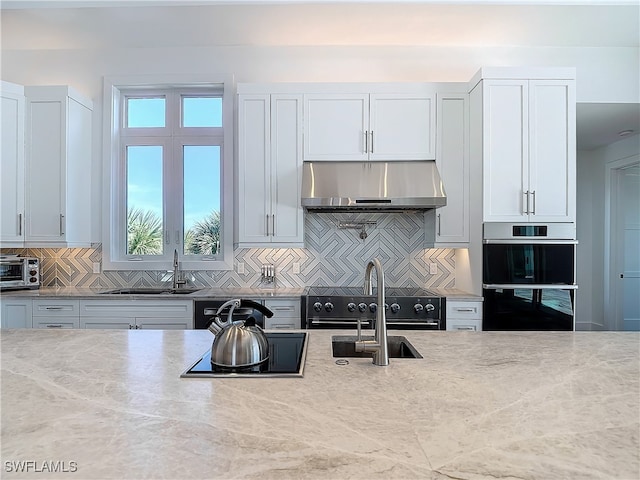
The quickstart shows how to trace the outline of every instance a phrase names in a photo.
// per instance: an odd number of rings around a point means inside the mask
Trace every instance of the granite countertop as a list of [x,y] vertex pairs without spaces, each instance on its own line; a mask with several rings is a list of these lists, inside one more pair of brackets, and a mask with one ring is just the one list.
[[[50,287],[43,287],[36,290],[26,290],[2,291],[3,296],[35,298],[65,298],[72,297],[80,299],[103,298],[136,298],[142,299],[146,298],[183,299],[221,298],[237,298],[235,297],[261,299],[274,298],[294,298],[303,296],[305,287],[291,288],[267,288],[233,287],[229,288],[203,287],[196,292],[190,294],[172,295],[162,294],[152,295],[146,294],[142,295],[126,294],[105,295],[105,293],[113,290],[117,287],[103,288]],[[478,296],[455,288],[446,289],[438,288],[429,288],[434,294],[455,300],[482,300],[482,296]]]
[[273,298],[292,298],[299,297],[303,294],[304,288],[252,288],[248,287],[226,288],[203,287],[194,293],[177,295],[165,294],[118,294],[108,295],[107,293],[119,287],[98,288],[54,287],[43,287],[35,290],[11,290],[2,292],[2,296],[33,298],[55,298],[102,299],[106,298],[119,299],[127,299],[134,298],[138,299],[151,298],[155,299],[159,298],[175,300],[184,299],[221,298],[229,299],[238,297],[258,299]]
[[[373,366],[369,359],[349,359],[349,365],[337,365],[330,352],[330,337],[345,331],[311,330],[304,378],[180,378],[180,374],[211,346],[212,336],[206,331],[0,330],[2,361],[1,434],[2,478],[50,478],[42,468],[75,469],[75,475],[61,473],[52,477],[113,479],[170,478],[454,479],[637,479],[640,475],[640,334],[611,332],[403,332],[425,358],[421,359],[391,359],[388,367]],[[31,462],[30,473],[15,473],[19,462]]]

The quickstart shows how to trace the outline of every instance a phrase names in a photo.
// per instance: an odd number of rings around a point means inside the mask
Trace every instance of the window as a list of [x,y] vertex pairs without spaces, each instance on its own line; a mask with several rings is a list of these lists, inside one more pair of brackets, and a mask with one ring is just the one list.
[[231,218],[230,194],[231,180],[230,155],[226,152],[225,139],[229,134],[224,127],[232,123],[227,119],[222,85],[213,85],[206,87],[156,87],[113,87],[112,131],[110,140],[111,162],[109,190],[109,224],[103,247],[103,269],[168,269],[177,250],[183,269],[228,269],[232,267]]

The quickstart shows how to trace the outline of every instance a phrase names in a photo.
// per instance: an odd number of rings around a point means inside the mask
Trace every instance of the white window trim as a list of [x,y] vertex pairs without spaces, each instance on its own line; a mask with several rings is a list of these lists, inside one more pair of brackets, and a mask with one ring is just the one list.
[[208,87],[222,84],[224,88],[223,105],[223,117],[224,143],[222,151],[221,178],[222,185],[221,216],[223,235],[221,240],[223,256],[221,260],[181,260],[180,265],[182,270],[233,270],[233,211],[233,174],[234,142],[233,137],[235,83],[232,75],[219,75],[215,78],[189,75],[168,75],[146,76],[105,77],[103,92],[103,184],[102,201],[102,270],[171,270],[172,262],[164,256],[162,260],[115,260],[112,250],[118,243],[111,225],[123,221],[123,213],[118,206],[118,194],[115,190],[119,184],[123,186],[122,179],[117,179],[120,152],[119,131],[121,89],[140,88],[161,85],[169,87],[184,86],[195,86]]

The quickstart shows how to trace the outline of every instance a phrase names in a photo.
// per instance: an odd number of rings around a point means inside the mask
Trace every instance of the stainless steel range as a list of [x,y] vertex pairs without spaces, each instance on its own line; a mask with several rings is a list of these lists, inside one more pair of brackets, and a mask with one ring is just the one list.
[[[377,308],[375,288],[372,296],[364,295],[362,287],[324,287],[312,286],[305,289],[306,317],[307,328],[322,328],[327,329],[356,328],[358,318],[364,328],[372,328]],[[386,288],[386,310],[387,328],[393,329],[446,330],[445,311],[445,298],[422,288]]]

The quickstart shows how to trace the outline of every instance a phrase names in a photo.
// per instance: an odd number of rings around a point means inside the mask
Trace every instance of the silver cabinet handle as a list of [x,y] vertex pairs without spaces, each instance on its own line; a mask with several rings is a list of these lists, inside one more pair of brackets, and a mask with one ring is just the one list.
[[372,129],[371,134],[370,151],[370,153],[373,153],[374,151],[374,133]]
[[22,213],[19,213],[18,216],[18,236],[22,236],[22,223],[23,217]]
[[269,236],[269,216],[267,213],[266,218],[266,236]]
[[440,236],[441,234],[441,214],[437,214],[437,235]]
[[456,330],[463,331],[475,331],[476,329],[475,327],[471,326],[458,326],[457,325]]
[[63,307],[61,306],[49,306],[44,308],[47,310],[63,310]]
[[529,210],[529,191],[527,191],[523,193],[524,197],[523,198],[523,204],[526,204],[526,208],[525,208],[523,213],[528,215],[530,213]]
[[364,153],[368,153],[368,148],[369,150],[368,143],[368,131],[365,131],[364,134],[364,140],[365,144],[364,149]]
[[460,312],[475,312],[475,309],[473,308],[455,308],[455,311]]
[[60,214],[60,236],[62,236],[65,234],[64,223],[65,216],[62,214]]
[[534,191],[531,192],[532,194],[533,199],[532,204],[532,214],[535,215],[536,207],[536,192]]
[[275,214],[273,214],[272,217],[272,236],[274,236],[276,235],[275,226]]
[[45,326],[47,327],[45,328],[61,328],[64,326],[60,324],[49,324]]

